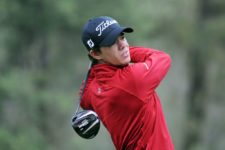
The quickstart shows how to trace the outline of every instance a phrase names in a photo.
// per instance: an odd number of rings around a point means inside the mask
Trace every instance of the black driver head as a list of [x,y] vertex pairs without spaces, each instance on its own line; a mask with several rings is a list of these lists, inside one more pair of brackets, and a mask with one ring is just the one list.
[[72,126],[76,133],[81,137],[86,139],[90,139],[95,137],[98,133],[100,128],[100,121],[97,114],[93,111],[89,110],[84,110],[80,112],[79,112],[74,116],[72,118]]

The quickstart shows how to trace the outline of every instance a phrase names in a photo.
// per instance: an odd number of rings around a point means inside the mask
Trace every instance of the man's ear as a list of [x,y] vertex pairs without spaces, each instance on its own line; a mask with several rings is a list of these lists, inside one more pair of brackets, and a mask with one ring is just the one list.
[[93,57],[93,58],[97,60],[101,60],[102,59],[101,54],[100,52],[92,50],[90,50],[89,53],[89,55]]

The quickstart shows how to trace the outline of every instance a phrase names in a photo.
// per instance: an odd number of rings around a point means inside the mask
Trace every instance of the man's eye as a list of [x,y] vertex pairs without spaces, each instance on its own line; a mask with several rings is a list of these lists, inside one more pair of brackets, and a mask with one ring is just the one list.
[[121,34],[120,39],[125,39],[125,37],[126,36],[122,35]]

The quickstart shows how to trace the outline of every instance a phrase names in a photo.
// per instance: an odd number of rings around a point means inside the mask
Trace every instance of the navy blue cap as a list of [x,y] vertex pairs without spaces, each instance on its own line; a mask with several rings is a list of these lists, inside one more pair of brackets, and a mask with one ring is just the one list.
[[133,29],[129,27],[123,27],[114,19],[110,17],[104,16],[99,17],[90,19],[89,20],[84,26],[82,36],[82,41],[86,48],[89,50],[93,49],[97,47],[108,46],[110,46],[115,43],[115,42],[119,35],[123,32],[129,33],[133,32]]

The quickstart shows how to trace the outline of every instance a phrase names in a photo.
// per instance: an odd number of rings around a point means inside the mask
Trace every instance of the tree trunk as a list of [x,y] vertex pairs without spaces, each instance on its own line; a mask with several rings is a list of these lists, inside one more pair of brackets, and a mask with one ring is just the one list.
[[187,123],[186,136],[184,141],[183,150],[189,150],[194,148],[198,145],[200,141],[200,137],[202,130],[202,123],[205,119],[205,115],[206,101],[205,102],[206,89],[205,85],[206,81],[207,58],[207,53],[208,49],[204,47],[204,37],[205,35],[203,30],[204,22],[207,19],[212,15],[210,3],[210,0],[199,0],[198,3],[198,15],[199,17],[196,24],[196,32],[197,30],[196,36],[197,36],[196,40],[193,44],[193,46],[190,46],[190,52],[188,55],[190,61],[189,65],[191,80],[189,94],[189,99],[187,105],[187,118],[188,122]]

